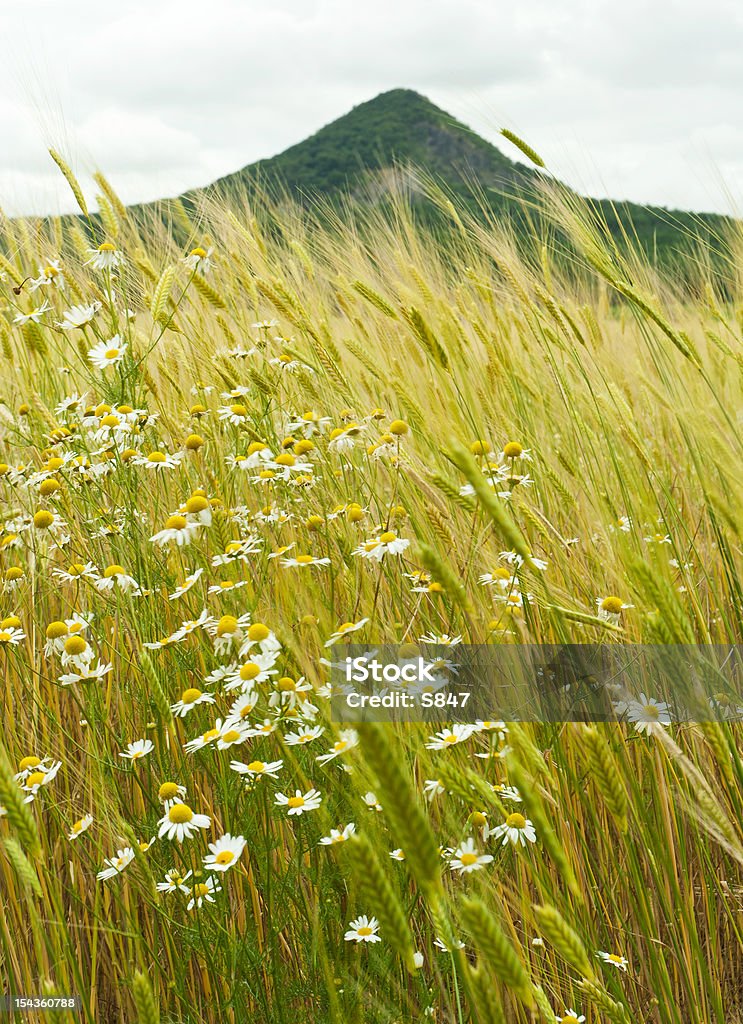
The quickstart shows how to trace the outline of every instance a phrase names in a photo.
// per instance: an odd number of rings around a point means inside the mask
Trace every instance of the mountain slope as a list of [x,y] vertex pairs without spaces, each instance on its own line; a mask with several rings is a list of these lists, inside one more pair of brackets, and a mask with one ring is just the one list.
[[[256,185],[284,188],[303,202],[317,196],[334,199],[348,192],[368,195],[370,182],[377,180],[376,195],[383,196],[390,180],[383,173],[393,167],[410,166],[422,169],[475,210],[474,192],[499,216],[510,216],[521,230],[528,230],[522,207],[510,197],[535,181],[539,171],[508,158],[501,151],[415,91],[395,88],[359,105],[302,142],[269,159],[260,160],[216,181],[207,191],[217,195],[240,196]],[[688,251],[698,237],[714,251],[719,247],[714,236],[730,221],[717,214],[696,214],[622,201],[593,200],[621,246],[626,243],[626,228],[649,256],[665,262],[681,250]],[[196,188],[181,196],[188,206],[196,203],[205,190]],[[426,203],[414,198],[426,216]]]
[[272,158],[259,161],[217,181],[214,187],[221,191],[239,189],[252,182],[279,183],[298,193],[326,195],[353,188],[372,172],[383,170],[397,164],[421,167],[459,193],[467,180],[475,180],[483,187],[499,187],[530,177],[531,170],[511,161],[496,148],[419,94],[411,90],[394,89],[357,106],[307,139]]

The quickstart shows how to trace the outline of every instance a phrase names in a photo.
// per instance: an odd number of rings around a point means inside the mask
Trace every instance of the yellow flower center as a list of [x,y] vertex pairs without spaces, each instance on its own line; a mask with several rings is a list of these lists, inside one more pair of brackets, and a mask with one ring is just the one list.
[[172,515],[166,520],[165,529],[170,530],[184,530],[187,525],[187,521],[185,517],[181,515]]
[[147,458],[149,462],[154,463],[162,463],[166,461],[166,456],[162,452],[156,451],[149,454]]
[[35,527],[43,529],[51,526],[54,521],[54,516],[49,510],[40,510],[35,513],[33,521]]
[[179,792],[179,785],[173,782],[164,782],[160,787],[158,793],[158,798],[162,801],[175,799]]
[[304,798],[301,796],[295,796],[288,799],[288,806],[291,808],[298,808],[304,806],[305,802]]
[[517,442],[513,441],[506,444],[503,450],[504,457],[511,459],[515,459],[522,455],[523,449],[522,445]]
[[197,247],[191,250],[190,255],[201,259],[205,258],[207,255],[206,251],[202,247]]
[[241,738],[241,733],[236,730],[229,730],[223,734],[222,738],[224,742],[231,743]]
[[19,764],[19,771],[24,771],[30,768],[33,768],[40,764],[40,758],[30,754],[22,759]]
[[296,683],[294,679],[290,677],[281,677],[278,682],[278,689],[283,692],[290,692],[296,690]]
[[68,633],[68,628],[65,622],[59,621],[54,621],[47,626],[46,631],[46,635],[47,639],[56,639],[60,638]]
[[265,763],[259,760],[255,760],[248,764],[248,769],[253,772],[260,773],[265,769]]
[[602,610],[610,614],[618,614],[622,611],[623,603],[620,598],[613,596],[609,596],[602,601],[601,606]]
[[120,565],[114,564],[109,566],[105,569],[103,574],[104,578],[112,578],[121,575],[126,575],[125,569]]
[[296,556],[296,561],[301,564],[311,564],[314,560],[313,556],[306,554],[300,554]]
[[108,359],[114,359],[118,357],[120,353],[120,350],[116,348],[111,348],[105,351],[105,357]]
[[459,859],[462,865],[467,866],[472,865],[476,863],[478,858],[477,854],[468,852],[462,854]]
[[357,934],[360,936],[366,937],[373,934],[373,929],[368,926],[363,926],[357,929]]
[[379,539],[381,543],[388,544],[396,540],[396,533],[389,531],[385,531],[387,532],[382,533]]
[[115,246],[108,242],[104,242],[98,247],[98,251],[102,253],[109,252],[115,252]]
[[205,510],[209,508],[209,502],[203,495],[193,495],[186,503],[186,511],[190,513],[197,513]]
[[222,636],[234,633],[238,627],[238,620],[233,616],[225,615],[219,621],[217,629],[217,636],[222,637]]
[[67,654],[71,656],[77,656],[83,653],[87,648],[87,643],[83,637],[79,635],[71,636],[65,641],[64,649]]
[[234,859],[234,852],[226,850],[219,853],[215,858],[215,864],[225,865],[231,863]]
[[247,416],[247,410],[245,406],[241,404],[233,404],[229,406],[231,412],[234,416],[243,417]]
[[268,627],[261,623],[254,623],[249,627],[247,635],[249,640],[254,641],[261,642],[267,639],[270,634]]
[[522,814],[515,812],[506,817],[506,824],[508,828],[523,829],[526,823],[526,819]]
[[219,730],[214,728],[205,732],[202,736],[202,740],[207,743],[211,741],[219,735]]
[[180,824],[186,823],[192,820],[193,816],[193,812],[189,806],[183,803],[179,803],[173,805],[168,812],[168,818],[171,823]]
[[29,788],[42,784],[45,778],[45,773],[40,771],[31,773],[27,778],[26,783]]
[[209,892],[209,888],[206,884],[202,883],[197,883],[193,888],[193,893],[194,897],[198,898],[202,898]]
[[192,704],[198,700],[202,695],[202,691],[196,688],[188,688],[182,693],[181,700],[183,704]]

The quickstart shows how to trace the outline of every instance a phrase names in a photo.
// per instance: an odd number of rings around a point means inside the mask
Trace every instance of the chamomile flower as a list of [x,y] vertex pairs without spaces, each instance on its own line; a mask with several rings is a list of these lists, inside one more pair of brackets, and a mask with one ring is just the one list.
[[424,781],[423,790],[427,800],[431,802],[438,796],[446,792],[445,788],[438,779],[430,779]]
[[236,426],[240,426],[248,421],[249,417],[249,413],[247,407],[241,403],[236,402],[229,405],[218,408],[217,412],[220,421],[229,423]]
[[203,574],[205,570],[202,568],[198,568],[193,572],[185,576],[183,583],[180,584],[169,597],[169,600],[173,601],[185,595],[195,584]]
[[493,829],[491,834],[497,839],[502,839],[501,845],[506,845],[509,841],[512,845],[525,847],[528,842],[532,843],[536,841],[536,831],[531,821],[520,813],[515,812],[508,815],[504,822]]
[[122,361],[127,349],[127,344],[121,340],[120,335],[116,335],[107,341],[102,341],[91,348],[88,352],[88,357],[92,365],[99,369],[104,369],[116,365]]
[[47,767],[37,766],[35,770],[27,774],[25,779],[21,782],[21,788],[28,794],[23,801],[27,804],[34,801],[41,788],[47,786],[54,780],[62,765],[62,761],[56,761]]
[[192,249],[187,256],[183,258],[184,265],[190,270],[205,275],[211,270],[213,263],[211,256],[213,252],[213,248],[205,249],[199,246]]
[[317,739],[323,734],[324,730],[323,726],[314,726],[296,732],[292,732],[284,734],[284,741],[289,746],[298,746],[305,745]]
[[122,263],[124,258],[122,253],[111,243],[104,242],[96,248],[87,250],[91,258],[84,265],[91,265],[96,271],[110,270],[114,269]]
[[215,903],[214,894],[222,891],[222,888],[217,882],[213,876],[209,876],[204,883],[196,883],[191,890],[191,898],[187,905],[187,910],[200,909],[205,902],[211,903]]
[[125,569],[120,564],[112,564],[105,569],[102,575],[95,580],[95,586],[98,591],[105,593],[119,590],[137,597],[141,593],[140,586],[132,576],[128,575]]
[[307,554],[299,554],[293,557],[285,558],[281,558],[281,566],[285,568],[290,568],[294,567],[305,568],[328,565],[332,563],[329,557],[318,557]]
[[410,540],[398,537],[393,531],[384,531],[377,537],[365,542],[353,551],[354,555],[359,555],[363,558],[380,561],[387,555],[400,555],[410,546]]
[[473,839],[467,839],[456,849],[452,858],[449,863],[451,870],[457,871],[461,874],[468,873],[478,870],[487,864],[493,861],[492,855],[486,854],[479,854]]
[[26,638],[26,634],[22,629],[15,627],[4,627],[0,626],[0,649],[18,645]]
[[376,917],[369,918],[367,915],[362,915],[348,923],[348,929],[344,935],[345,941],[353,941],[357,943],[366,942],[373,943],[380,942],[382,938],[378,935],[379,923]]
[[245,661],[240,664],[234,664],[230,665],[224,675],[225,691],[230,691],[236,689],[250,690],[267,681],[273,676],[277,675],[277,671],[274,667],[278,657],[278,653],[274,651],[269,651],[264,654],[259,652],[251,653]]
[[352,822],[344,826],[339,826],[339,828],[331,828],[329,835],[321,838],[318,845],[328,846],[342,844],[352,837],[356,832],[355,824]]
[[163,529],[152,536],[149,541],[159,546],[172,542],[179,546],[190,544],[199,532],[200,525],[189,521],[185,516],[176,514],[169,517],[166,521]]
[[203,692],[195,687],[190,687],[183,691],[179,700],[170,706],[170,710],[178,717],[185,718],[192,709],[200,704],[211,703],[213,704],[215,699],[211,693]]
[[619,597],[613,596],[595,598],[598,609],[598,617],[610,623],[615,624],[619,622],[622,611],[634,607],[633,605],[624,603]]
[[672,720],[669,705],[665,702],[649,698],[641,692],[638,699],[614,706],[630,721],[635,724],[635,728],[638,733],[651,735],[654,730],[661,726],[668,726]]
[[152,472],[163,472],[177,468],[182,463],[186,453],[182,451],[171,453],[155,450],[146,455],[138,454],[132,457],[131,461],[134,466],[142,466]]
[[189,894],[191,890],[189,886],[185,884],[192,875],[191,869],[183,875],[179,869],[173,868],[166,872],[164,880],[156,884],[157,891],[169,893],[179,891],[185,894]]
[[98,569],[93,562],[89,561],[85,563],[73,563],[65,570],[57,568],[54,569],[52,575],[56,578],[65,582],[76,583],[85,580],[94,583],[99,574]]
[[182,802],[187,792],[186,787],[177,783],[170,781],[165,781],[160,786],[158,790],[158,800],[168,809],[174,802]]
[[94,820],[92,814],[87,814],[73,824],[70,833],[68,833],[68,838],[71,842],[76,839],[91,826]]
[[19,761],[18,771],[14,776],[15,780],[22,783],[34,772],[38,772],[45,773],[49,771],[52,765],[52,759],[46,756],[42,759],[35,755],[27,755]]
[[604,962],[625,972],[627,971],[628,964],[628,960],[624,957],[620,955],[606,952],[607,951],[597,951],[596,956]]
[[339,738],[328,752],[322,755],[318,755],[315,760],[322,764],[326,764],[345,753],[357,745],[359,741],[359,735],[354,729],[349,729],[340,731]]
[[233,836],[228,832],[213,843],[209,844],[210,853],[204,857],[203,862],[204,868],[212,871],[225,872],[235,865],[239,859],[246,845],[246,839],[242,836]]
[[15,316],[13,322],[21,326],[31,322],[38,324],[46,313],[51,309],[49,302],[45,301],[42,305],[34,309],[27,313],[20,313]]
[[586,1019],[584,1014],[579,1015],[573,1008],[564,1011],[564,1016],[556,1017],[558,1024],[583,1024]]
[[282,793],[276,793],[274,802],[277,806],[286,807],[290,816],[299,816],[306,812],[318,809],[322,801],[322,796],[314,787],[303,794],[298,788],[293,796],[288,796]]
[[84,684],[101,682],[113,669],[112,663],[107,663],[100,661],[94,664],[92,660],[88,662],[75,662],[74,671],[64,673],[58,677],[59,684],[63,686],[67,686],[79,683]]
[[92,303],[87,305],[76,305],[64,312],[62,320],[57,323],[57,326],[65,330],[81,329],[86,326],[91,322],[102,307],[102,303],[96,300]]
[[129,743],[124,751],[118,755],[133,762],[142,758],[150,753],[154,750],[154,745],[152,741],[148,739],[141,739]]
[[244,722],[226,720],[215,741],[218,749],[222,750],[231,748],[232,746],[239,745],[246,741],[250,735],[250,729]]
[[230,768],[237,773],[241,775],[246,775],[255,779],[266,777],[277,779],[279,773],[283,766],[283,761],[265,762],[258,760],[254,760],[247,764],[239,761],[230,761]]
[[159,823],[158,838],[175,839],[180,843],[189,838],[200,829],[210,828],[211,820],[209,816],[202,814],[195,814],[187,804],[180,802],[172,803]]
[[127,866],[135,859],[135,850],[128,846],[117,851],[115,856],[108,859],[104,859],[105,868],[100,871],[96,876],[98,880],[107,880],[114,877],[124,871]]
[[465,741],[470,738],[474,731],[474,727],[466,724],[454,724],[454,725],[441,731],[430,738],[426,745],[427,749],[437,750],[446,749],[452,746]]
[[341,625],[332,633],[324,645],[326,648],[332,646],[357,631],[363,628],[369,620],[368,617],[354,622],[346,622]]

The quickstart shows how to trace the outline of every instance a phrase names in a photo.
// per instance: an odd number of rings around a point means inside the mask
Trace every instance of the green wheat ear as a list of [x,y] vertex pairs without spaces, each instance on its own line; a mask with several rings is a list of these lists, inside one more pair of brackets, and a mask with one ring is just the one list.
[[33,892],[37,897],[42,898],[42,891],[38,876],[34,867],[25,854],[21,843],[13,837],[7,837],[2,840],[2,846],[20,881],[26,890]]
[[463,925],[483,959],[483,963],[508,987],[512,990],[526,1006],[532,1007],[535,1001],[532,983],[529,975],[515,948],[490,911],[480,899],[464,898],[458,912]]
[[85,217],[89,218],[89,213],[86,201],[79,183],[77,179],[69,166],[59,153],[55,149],[50,149],[49,153],[67,181],[80,208]]
[[514,145],[534,164],[538,167],[543,168],[546,166],[544,161],[532,147],[509,129],[504,128],[500,130],[500,134]]
[[563,917],[555,907],[549,905],[535,906],[533,910],[539,927],[543,935],[563,958],[583,976],[590,979],[594,977],[593,969],[587,952],[579,936]]
[[149,978],[143,972],[137,972],[134,976],[132,983],[132,992],[138,1019],[138,1024],[158,1024],[161,1020]]
[[389,820],[393,834],[405,853],[407,862],[414,877],[424,891],[435,893],[441,886],[439,849],[429,823],[410,780],[400,767],[400,752],[392,749],[386,729],[378,723],[367,723],[359,728],[362,749],[369,765],[377,777],[384,810]]
[[357,834],[350,839],[346,848],[352,863],[353,872],[366,907],[379,919],[381,935],[399,954],[412,974],[416,969],[412,960],[415,950],[411,929],[401,902],[391,883],[389,870],[383,868],[367,836]]

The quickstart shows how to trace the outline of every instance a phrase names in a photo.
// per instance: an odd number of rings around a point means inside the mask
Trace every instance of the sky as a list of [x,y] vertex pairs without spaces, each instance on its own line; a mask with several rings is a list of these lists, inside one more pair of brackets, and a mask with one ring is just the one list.
[[146,201],[204,184],[260,158],[273,156],[379,92],[396,87],[414,88],[517,158],[496,132],[505,125],[539,150],[551,172],[585,193],[685,209],[734,212],[743,207],[743,4],[723,0],[507,0],[270,0],[124,0],[106,5],[97,0],[0,0],[0,65],[4,70],[0,101],[0,208],[9,214],[66,212],[75,208],[67,186],[47,154],[50,146],[61,151],[80,177],[91,201],[95,191],[88,174],[101,168],[126,202]]

